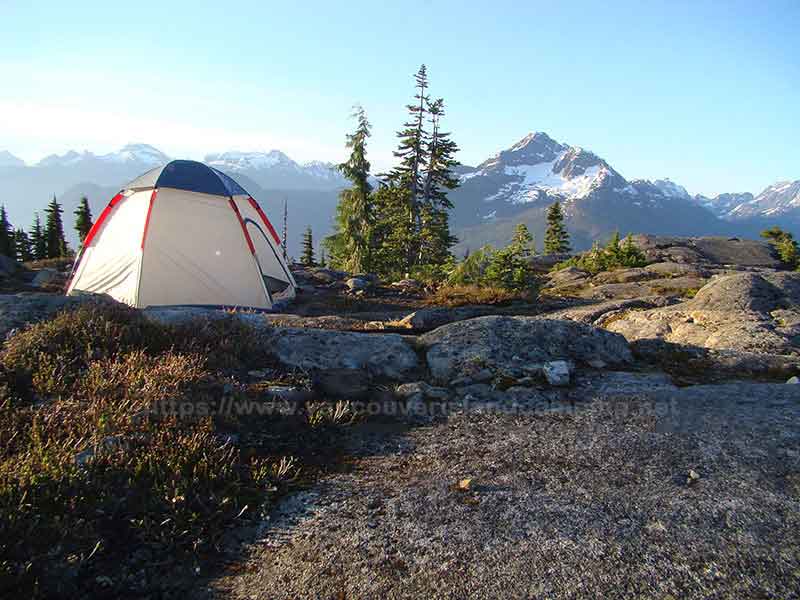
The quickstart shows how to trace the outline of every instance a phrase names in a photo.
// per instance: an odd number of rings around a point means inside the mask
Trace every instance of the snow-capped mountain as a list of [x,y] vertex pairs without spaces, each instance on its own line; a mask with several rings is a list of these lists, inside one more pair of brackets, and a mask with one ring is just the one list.
[[0,151],[0,167],[24,167],[26,162],[7,151],[3,150],[4,151]]
[[61,167],[77,168],[95,164],[128,165],[132,168],[152,168],[169,162],[170,157],[152,146],[145,144],[128,144],[118,151],[102,155],[96,155],[87,151],[80,153],[73,150],[61,155],[50,155],[38,162],[35,166],[44,168]]
[[475,169],[461,175],[462,186],[470,186],[470,181],[497,181],[500,185],[495,193],[483,199],[487,204],[499,201],[515,204],[525,204],[537,201],[546,196],[556,196],[566,198],[582,198],[604,184],[625,185],[624,180],[604,161],[592,153],[578,147],[571,147],[558,143],[542,132],[530,134],[508,149],[485,161]]
[[745,201],[730,209],[725,216],[731,219],[763,218],[788,217],[796,219],[800,218],[800,180],[779,182],[768,187],[755,197],[748,201]]
[[724,193],[710,198],[699,194],[694,196],[694,199],[697,203],[711,211],[719,217],[724,218],[735,208],[744,203],[752,201],[754,197],[752,193],[745,192],[743,193]]
[[528,135],[506,150],[500,152],[473,169],[462,169],[460,176],[461,186],[450,195],[454,205],[453,222],[464,247],[490,243],[501,245],[508,242],[517,222],[525,222],[540,240],[545,228],[545,211],[556,200],[561,201],[576,248],[588,247],[594,239],[608,237],[613,231],[681,235],[732,235],[737,228],[719,218],[692,198],[685,188],[667,179],[628,181],[604,160],[586,149],[557,142],[543,132]]
[[338,189],[346,185],[346,181],[333,164],[319,161],[312,161],[305,163],[297,163],[281,151],[274,150],[267,152],[245,152],[233,151],[205,155],[204,162],[231,175],[244,174],[263,186],[290,189]]

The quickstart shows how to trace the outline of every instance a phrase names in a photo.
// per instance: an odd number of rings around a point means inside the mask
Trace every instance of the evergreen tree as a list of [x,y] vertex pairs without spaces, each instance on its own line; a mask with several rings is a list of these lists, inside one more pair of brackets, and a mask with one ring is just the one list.
[[45,227],[45,236],[47,247],[47,258],[59,258],[67,255],[67,247],[64,234],[62,217],[63,209],[57,201],[55,195],[45,211],[47,216]]
[[8,219],[6,210],[4,205],[0,207],[0,254],[13,258],[15,255],[14,232],[11,224]]
[[409,260],[407,249],[417,243],[418,237],[412,221],[409,219],[410,207],[408,188],[393,186],[380,186],[373,194],[373,203],[376,214],[374,235],[373,254],[373,271],[387,278],[397,277],[402,278],[406,276],[412,264]]
[[47,241],[45,233],[42,227],[41,221],[38,213],[35,213],[35,218],[30,237],[32,248],[33,260],[41,260],[47,258]]
[[620,250],[620,259],[622,264],[628,267],[640,267],[646,265],[647,261],[645,255],[637,245],[633,241],[631,234],[628,234],[623,243]]
[[93,224],[91,211],[89,206],[87,197],[83,196],[74,214],[76,218],[75,223],[75,229],[78,234],[78,238],[81,244],[82,244],[91,229]]
[[417,261],[422,264],[440,265],[451,258],[450,249],[458,240],[451,235],[449,227],[449,211],[453,206],[448,197],[448,192],[459,185],[458,178],[453,175],[452,169],[458,162],[453,158],[458,149],[456,143],[450,139],[450,133],[441,131],[441,120],[445,113],[443,99],[439,98],[428,105],[428,109],[431,131],[426,151],[428,162],[424,172],[424,181],[420,204],[420,249]]
[[[402,130],[397,133],[399,144],[394,156],[400,159],[400,164],[387,175],[391,185],[406,188],[408,192],[409,209],[408,214],[409,222],[415,232],[420,232],[422,228],[421,194],[424,184],[422,175],[428,161],[428,145],[429,135],[425,128],[430,100],[427,90],[428,86],[427,69],[423,63],[415,76],[415,88],[414,103],[407,105],[409,117]],[[407,248],[407,262],[412,266],[418,258],[420,244],[417,234],[412,239],[412,245]]]
[[795,269],[800,269],[800,250],[797,243],[791,233],[784,231],[776,226],[761,232],[761,236],[768,240],[774,247],[780,259],[788,268]]
[[536,253],[534,239],[527,227],[524,223],[519,223],[516,227],[514,235],[511,242],[511,246],[524,258],[531,256]]
[[327,261],[325,251],[324,247],[323,249],[322,247],[321,251],[319,263],[319,266],[324,268],[327,267]]
[[333,248],[328,244],[329,249],[336,249],[331,255],[338,267],[351,272],[368,272],[372,270],[372,249],[375,218],[372,200],[372,187],[368,181],[370,164],[366,156],[366,144],[370,134],[370,124],[363,108],[357,107],[353,115],[357,122],[355,131],[347,136],[346,146],[351,152],[348,160],[338,166],[339,171],[352,183],[349,188],[341,191],[337,208],[335,234],[337,240],[332,240]]
[[311,226],[307,226],[303,236],[303,247],[300,261],[303,266],[310,267],[316,266],[313,243],[313,235]]
[[20,228],[16,230],[14,235],[15,241],[15,258],[20,262],[29,261],[33,259],[32,246],[31,242],[25,231]]
[[569,239],[569,235],[565,227],[563,213],[559,202],[557,201],[549,207],[547,214],[547,220],[548,226],[545,234],[544,245],[544,250],[545,254],[557,254],[566,253],[571,250]]
[[287,248],[288,242],[288,198],[284,197],[284,202],[283,223],[282,236],[282,253],[284,261],[288,263],[288,252]]

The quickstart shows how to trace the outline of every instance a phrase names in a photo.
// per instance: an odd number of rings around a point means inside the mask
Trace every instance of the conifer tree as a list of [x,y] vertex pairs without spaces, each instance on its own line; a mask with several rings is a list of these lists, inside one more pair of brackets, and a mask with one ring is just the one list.
[[449,250],[458,240],[450,234],[448,212],[453,206],[448,197],[448,192],[459,186],[458,178],[453,175],[452,169],[458,162],[453,158],[458,149],[456,143],[450,139],[450,133],[441,131],[441,120],[445,113],[443,99],[439,98],[428,105],[428,109],[431,128],[426,151],[428,162],[424,174],[424,183],[421,196],[420,241],[420,252],[417,261],[422,264],[441,265],[452,256]]
[[83,195],[77,208],[74,212],[75,218],[75,230],[77,230],[79,242],[82,244],[91,229],[93,224],[91,211],[89,206],[87,197]]
[[547,228],[544,241],[544,250],[545,254],[557,254],[566,253],[571,250],[569,239],[569,235],[564,224],[564,218],[560,203],[557,201],[549,207],[547,214]]
[[15,255],[14,232],[11,224],[8,219],[6,210],[4,204],[0,208],[0,254],[13,258]]
[[301,257],[301,264],[307,267],[312,267],[316,265],[314,254],[313,237],[312,228],[308,225],[303,236],[303,247]]
[[45,233],[42,227],[41,221],[38,212],[35,215],[34,225],[32,226],[30,238],[32,246],[33,260],[41,260],[47,258],[47,241]]
[[[409,192],[408,196],[409,208],[409,222],[419,232],[421,228],[421,206],[420,195],[424,185],[422,174],[428,162],[428,143],[429,135],[425,128],[430,100],[427,90],[428,86],[427,69],[423,63],[415,76],[415,88],[414,103],[407,105],[409,117],[402,130],[397,133],[399,144],[394,156],[400,159],[400,164],[388,174],[388,180],[393,185],[407,188]],[[409,262],[413,262],[418,252],[417,244],[408,249]]]
[[511,242],[511,246],[518,252],[521,257],[526,258],[536,253],[534,239],[527,227],[524,223],[519,223],[516,227],[514,235]]
[[31,261],[33,258],[31,241],[25,231],[20,228],[16,230],[14,235],[15,247],[15,258],[20,262]]
[[371,192],[372,188],[368,181],[370,165],[366,155],[366,143],[371,134],[371,127],[363,108],[357,106],[352,116],[357,120],[356,130],[346,136],[346,146],[351,152],[347,161],[338,165],[338,169],[351,183],[350,188],[340,191],[336,217],[336,230],[337,242],[333,247],[337,250],[335,258],[337,266],[351,272],[367,272],[372,270],[372,249],[375,218]]
[[46,211],[45,237],[47,246],[47,258],[59,258],[67,255],[67,247],[63,227],[62,215],[63,211],[55,196],[52,201],[48,204]]

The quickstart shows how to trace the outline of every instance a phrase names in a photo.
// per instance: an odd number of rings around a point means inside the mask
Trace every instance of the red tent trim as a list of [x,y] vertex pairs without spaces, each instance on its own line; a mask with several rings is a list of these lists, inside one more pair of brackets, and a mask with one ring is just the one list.
[[147,213],[143,231],[141,245],[141,249],[144,250],[146,238],[149,226],[153,205],[157,195],[157,188],[154,188],[151,195]]
[[280,247],[281,241],[277,233],[269,220],[261,208],[258,204],[252,197],[248,197],[249,202],[252,207],[257,212],[272,236],[275,241]]

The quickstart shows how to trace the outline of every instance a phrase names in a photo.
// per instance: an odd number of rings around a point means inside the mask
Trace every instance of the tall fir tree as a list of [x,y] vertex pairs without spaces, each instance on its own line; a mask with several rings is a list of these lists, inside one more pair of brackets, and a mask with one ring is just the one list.
[[47,258],[47,239],[38,212],[35,215],[34,223],[31,229],[31,233],[30,238],[32,246],[33,260],[41,260]]
[[547,217],[548,226],[545,234],[544,245],[544,254],[560,254],[570,252],[571,248],[569,239],[569,235],[564,224],[564,218],[560,203],[557,201],[548,208]]
[[63,210],[54,195],[52,200],[48,205],[46,212],[45,236],[47,247],[47,258],[58,258],[66,256],[68,251],[64,233],[62,217]]
[[[389,172],[388,179],[392,185],[408,189],[409,215],[410,224],[419,232],[421,228],[422,213],[420,196],[424,185],[422,174],[427,165],[429,133],[425,129],[430,102],[430,98],[427,93],[428,85],[427,69],[423,63],[415,76],[415,88],[414,103],[407,105],[409,117],[402,130],[397,133],[399,140],[398,148],[393,155],[400,160],[400,164]],[[413,263],[418,253],[418,243],[408,249],[409,262]]]
[[77,208],[74,212],[75,218],[75,229],[78,234],[79,242],[82,244],[91,229],[93,225],[92,216],[87,197],[83,195]]
[[313,235],[311,226],[307,226],[303,236],[302,252],[301,257],[301,264],[307,267],[311,267],[316,266],[316,263],[314,254]]
[[351,151],[347,161],[338,165],[338,169],[351,183],[350,187],[340,192],[336,216],[335,239],[327,246],[335,248],[337,256],[332,256],[340,268],[353,272],[367,272],[372,270],[372,247],[375,218],[372,200],[372,187],[368,182],[370,167],[366,151],[367,140],[371,134],[371,127],[363,108],[357,107],[353,115],[357,122],[356,129],[346,137],[346,147]]
[[14,238],[16,259],[20,262],[29,261],[33,259],[32,245],[28,235],[27,235],[25,231],[20,228],[15,231]]
[[453,206],[448,197],[448,192],[458,187],[459,182],[452,172],[453,167],[458,164],[453,155],[458,151],[458,146],[450,137],[450,133],[441,131],[441,120],[445,113],[443,99],[439,98],[429,104],[428,109],[431,132],[428,140],[426,152],[428,160],[424,173],[424,182],[421,196],[420,249],[418,260],[421,264],[441,265],[451,257],[450,249],[458,240],[451,235],[449,227],[449,211]]
[[7,213],[4,204],[0,208],[0,254],[13,258],[15,255],[14,232],[13,228],[8,219]]

